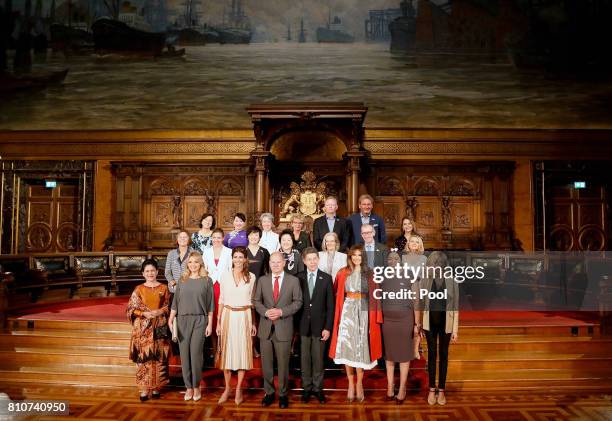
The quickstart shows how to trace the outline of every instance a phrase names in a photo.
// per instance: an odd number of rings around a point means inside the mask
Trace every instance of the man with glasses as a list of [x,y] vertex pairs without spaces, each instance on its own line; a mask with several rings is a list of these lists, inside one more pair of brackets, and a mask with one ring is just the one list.
[[379,266],[385,266],[388,250],[386,245],[375,241],[376,232],[373,226],[368,224],[363,224],[361,227],[361,235],[364,245],[364,249],[366,253],[367,262],[367,266],[371,268]]

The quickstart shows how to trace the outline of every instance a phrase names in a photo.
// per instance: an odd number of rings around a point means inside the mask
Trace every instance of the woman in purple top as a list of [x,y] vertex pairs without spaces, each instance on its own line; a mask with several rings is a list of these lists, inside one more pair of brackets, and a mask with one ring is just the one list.
[[236,213],[234,217],[233,223],[234,229],[225,236],[223,243],[228,248],[232,249],[238,246],[244,247],[248,246],[248,240],[246,232],[243,228],[244,228],[246,221],[246,216],[242,213]]

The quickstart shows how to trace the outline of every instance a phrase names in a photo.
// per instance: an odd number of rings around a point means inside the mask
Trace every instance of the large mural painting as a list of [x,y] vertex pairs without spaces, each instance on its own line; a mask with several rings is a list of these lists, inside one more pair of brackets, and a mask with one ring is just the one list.
[[369,108],[366,124],[371,127],[459,127],[608,128],[612,126],[611,57],[609,53],[611,0],[602,0],[162,0],[0,0],[0,130],[232,128],[250,127],[246,106],[252,103],[339,101],[363,101]]

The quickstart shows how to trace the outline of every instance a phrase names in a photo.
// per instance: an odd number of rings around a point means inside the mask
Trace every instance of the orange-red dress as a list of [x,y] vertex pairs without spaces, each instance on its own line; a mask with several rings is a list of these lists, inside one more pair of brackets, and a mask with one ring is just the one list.
[[[334,324],[329,351],[329,357],[336,360],[340,363],[359,368],[371,368],[382,355],[382,346],[381,329],[380,325],[383,321],[382,313],[379,301],[374,298],[373,293],[375,289],[380,287],[373,280],[371,276],[368,279],[368,311],[364,311],[368,319],[367,324],[368,326],[367,339],[369,351],[369,365],[367,361],[361,362],[356,362],[352,363],[342,356],[338,356],[337,353],[339,338],[339,330],[341,323],[347,322],[342,320],[343,317],[350,317],[343,309],[346,300],[354,300],[354,293],[351,294],[353,298],[348,297],[347,284],[347,280],[351,274],[348,268],[343,268],[338,273],[336,277],[335,287],[336,291],[336,300]],[[349,324],[357,324],[355,320]]]
[[[140,390],[155,390],[168,383],[168,368],[169,338],[162,334],[167,324],[169,297],[169,292],[166,284],[161,284],[155,287],[148,287],[142,284],[137,286],[131,295],[127,310],[127,316],[132,325],[132,331],[130,345],[130,359],[137,364],[136,382]],[[162,309],[164,314],[149,320],[143,316],[143,312]]]

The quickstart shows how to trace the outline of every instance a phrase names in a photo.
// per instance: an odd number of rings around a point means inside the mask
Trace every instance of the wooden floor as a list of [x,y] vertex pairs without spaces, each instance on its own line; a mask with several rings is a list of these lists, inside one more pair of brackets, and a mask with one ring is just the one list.
[[595,420],[608,421],[612,419],[612,396],[600,393],[562,392],[555,393],[537,392],[466,392],[448,393],[448,405],[431,407],[426,403],[424,393],[412,394],[401,406],[383,401],[384,392],[366,393],[366,402],[347,404],[344,391],[328,392],[329,402],[323,405],[317,403],[301,404],[298,393],[290,394],[290,408],[281,410],[276,404],[264,409],[260,404],[262,392],[250,392],[245,395],[246,401],[238,407],[232,401],[221,406],[216,405],[220,390],[204,390],[202,402],[184,402],[182,391],[177,388],[165,390],[160,400],[141,403],[134,388],[103,388],[64,386],[60,387],[31,385],[25,386],[4,384],[1,389],[15,399],[47,399],[68,400],[70,404],[70,415],[66,417],[28,417],[24,419],[46,419],[115,420],[232,420],[241,419],[290,421],[295,420],[482,420],[496,421],[571,420]]

